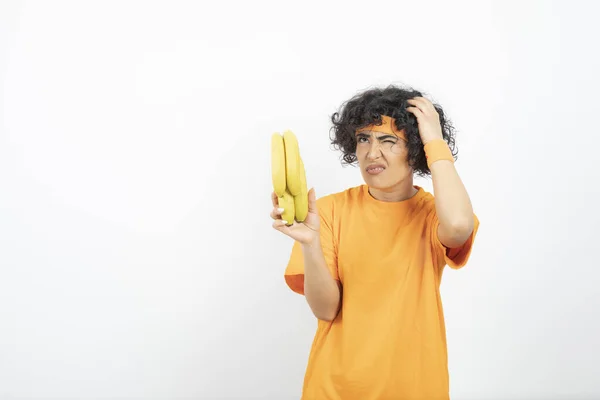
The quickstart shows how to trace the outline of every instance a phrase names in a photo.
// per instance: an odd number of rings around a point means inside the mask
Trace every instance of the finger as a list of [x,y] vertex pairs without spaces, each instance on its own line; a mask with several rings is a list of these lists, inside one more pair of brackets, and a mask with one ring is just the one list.
[[430,100],[425,97],[421,96],[417,96],[408,100],[408,101],[412,101],[411,100],[416,103],[419,103],[425,105],[431,104]]
[[424,99],[420,97],[418,97],[411,99],[407,100],[407,104],[408,103],[419,109],[422,113],[426,113],[426,112],[428,108],[427,104],[424,100]]
[[278,219],[273,222],[272,227],[277,230],[285,234],[288,234],[290,229],[293,224],[289,226],[287,221],[280,219]]
[[418,108],[416,107],[407,107],[406,110],[411,113],[414,114],[417,118],[418,119],[424,116],[423,112]]
[[406,110],[411,112],[414,114],[415,114],[414,109],[419,110],[422,114],[422,109],[421,111],[419,103],[418,99],[410,99],[406,101],[408,102],[407,103],[411,105],[411,106],[406,107]]
[[[413,105],[423,112],[425,114],[429,114],[436,111],[434,105],[433,107],[433,103],[424,97],[416,97],[413,99],[411,99],[407,101],[408,103]],[[415,101],[410,101],[413,100]]]
[[278,207],[278,198],[277,194],[273,191],[271,195],[271,196],[273,207]]
[[276,207],[274,208],[273,208],[270,214],[270,217],[273,219],[281,219],[281,215],[285,209]]
[[316,199],[316,194],[314,188],[311,188],[308,193],[308,211],[312,213],[316,213],[318,212],[317,208]]

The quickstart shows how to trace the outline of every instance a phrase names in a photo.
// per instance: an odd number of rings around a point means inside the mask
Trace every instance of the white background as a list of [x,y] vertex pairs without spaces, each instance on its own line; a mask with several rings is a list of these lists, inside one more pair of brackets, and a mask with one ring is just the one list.
[[[282,276],[292,242],[271,228],[270,134],[290,128],[298,135],[310,185],[320,197],[363,182],[356,167],[341,167],[339,156],[329,145],[329,116],[355,92],[375,85],[406,84],[421,90],[444,107],[457,129],[458,167],[482,224],[469,265],[460,271],[446,270],[442,286],[448,333],[452,399],[600,399],[600,351],[598,234],[600,195],[598,105],[600,59],[597,48],[599,6],[591,1],[442,1],[296,2],[239,0],[235,2],[115,1],[1,1],[0,15],[0,399],[298,399],[316,322],[303,298],[287,289]],[[415,181],[431,191],[431,180]]]

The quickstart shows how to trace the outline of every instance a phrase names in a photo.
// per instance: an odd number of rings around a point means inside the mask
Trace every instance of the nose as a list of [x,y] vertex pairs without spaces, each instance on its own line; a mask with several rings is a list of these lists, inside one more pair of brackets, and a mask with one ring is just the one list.
[[380,147],[380,145],[377,140],[373,140],[369,146],[367,154],[367,159],[372,160],[379,158],[382,154]]

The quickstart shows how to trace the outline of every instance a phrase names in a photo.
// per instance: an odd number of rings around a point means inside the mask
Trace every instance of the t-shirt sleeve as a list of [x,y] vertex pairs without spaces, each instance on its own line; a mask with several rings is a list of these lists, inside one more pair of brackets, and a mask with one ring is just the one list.
[[[317,207],[319,211],[320,219],[320,236],[323,253],[329,270],[334,279],[339,280],[337,264],[337,247],[335,243],[333,228],[333,205],[331,197],[329,196],[317,199]],[[289,259],[284,274],[286,283],[290,289],[297,293],[304,295],[304,259],[301,245],[298,241],[294,241]]]
[[431,219],[431,240],[435,253],[443,260],[445,264],[454,269],[459,269],[466,265],[470,257],[472,251],[473,245],[479,226],[479,220],[477,216],[473,214],[474,221],[473,230],[470,236],[461,246],[454,248],[448,248],[442,244],[438,237],[439,220],[437,214],[434,209]]

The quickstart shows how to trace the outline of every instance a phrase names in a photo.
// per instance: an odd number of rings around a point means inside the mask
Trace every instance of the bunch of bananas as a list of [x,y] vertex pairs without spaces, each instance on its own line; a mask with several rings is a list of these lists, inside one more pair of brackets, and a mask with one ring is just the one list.
[[281,216],[283,220],[287,221],[288,225],[292,225],[294,221],[301,222],[305,219],[308,213],[308,195],[305,170],[303,162],[300,155],[298,141],[294,133],[288,129],[282,134],[276,133],[272,134],[271,147],[272,179],[274,191],[278,198],[278,206],[284,210]]

